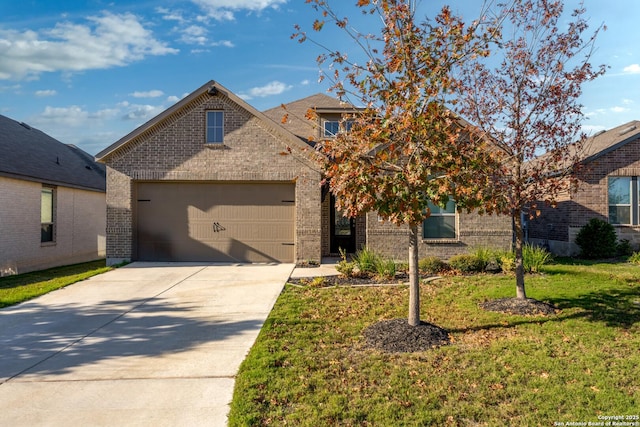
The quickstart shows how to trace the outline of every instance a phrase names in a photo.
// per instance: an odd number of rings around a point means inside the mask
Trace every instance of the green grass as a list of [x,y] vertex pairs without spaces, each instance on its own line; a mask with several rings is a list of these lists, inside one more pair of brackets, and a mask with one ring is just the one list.
[[16,304],[36,297],[77,282],[98,274],[111,270],[113,268],[105,266],[105,259],[91,262],[60,267],[34,272],[0,278],[0,308]]
[[542,267],[543,275],[527,276],[527,290],[530,297],[553,303],[562,309],[558,315],[547,317],[512,316],[480,310],[477,304],[488,299],[515,296],[514,277],[499,275],[481,275],[470,277],[448,277],[422,286],[422,315],[424,320],[448,329],[453,337],[452,345],[413,354],[390,354],[364,348],[362,330],[378,320],[406,317],[407,287],[353,288],[305,288],[286,286],[238,374],[229,420],[231,426],[287,425],[304,426],[421,426],[425,425],[478,426],[514,425],[547,426],[559,422],[596,422],[599,415],[637,415],[640,411],[640,383],[637,378],[640,360],[640,267],[630,264],[561,261]]

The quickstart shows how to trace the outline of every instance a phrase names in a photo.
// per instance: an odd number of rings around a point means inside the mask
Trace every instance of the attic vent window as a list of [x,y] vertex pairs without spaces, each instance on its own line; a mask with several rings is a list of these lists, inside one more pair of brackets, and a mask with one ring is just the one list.
[[225,141],[223,139],[224,133],[224,111],[206,111],[206,144],[221,144]]
[[324,130],[323,137],[329,138],[336,137],[339,133],[344,132],[348,132],[352,129],[353,121],[349,120],[339,121],[325,120],[323,126]]
[[619,132],[620,137],[621,136],[630,132],[636,129],[638,127],[634,125],[631,126],[626,128]]

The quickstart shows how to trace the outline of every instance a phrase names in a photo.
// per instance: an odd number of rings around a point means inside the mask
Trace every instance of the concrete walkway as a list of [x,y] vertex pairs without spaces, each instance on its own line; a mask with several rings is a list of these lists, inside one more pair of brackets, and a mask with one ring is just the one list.
[[268,265],[206,265],[184,264],[134,263],[127,266],[84,281],[16,306],[0,310],[0,426],[225,426],[237,369],[250,348],[293,268],[292,264]]

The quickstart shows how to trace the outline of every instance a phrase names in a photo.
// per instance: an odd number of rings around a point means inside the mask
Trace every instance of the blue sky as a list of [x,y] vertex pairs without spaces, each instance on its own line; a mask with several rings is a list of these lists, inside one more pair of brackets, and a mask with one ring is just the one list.
[[[216,80],[260,110],[269,108],[326,90],[326,84],[318,83],[318,68],[314,60],[320,51],[310,43],[300,44],[290,38],[295,23],[309,29],[317,14],[302,0],[62,0],[22,0],[18,2],[0,0],[0,114],[28,123],[65,143],[76,144],[93,155],[211,79]],[[593,63],[610,65],[607,75],[584,86],[585,131],[590,132],[614,127],[640,117],[640,51],[638,23],[640,4],[637,0],[584,0],[592,30],[603,22],[608,29],[599,36]],[[422,0],[424,12],[446,3],[469,19],[474,19],[479,0]],[[333,0],[355,24],[363,24],[351,5],[356,0]],[[339,46],[349,52],[349,45],[327,33],[322,40],[329,46]],[[577,0],[566,0],[567,9],[578,4]]]

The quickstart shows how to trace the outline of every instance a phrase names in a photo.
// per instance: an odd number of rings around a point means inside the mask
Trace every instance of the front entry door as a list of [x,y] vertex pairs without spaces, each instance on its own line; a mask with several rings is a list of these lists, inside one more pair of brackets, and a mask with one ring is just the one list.
[[341,248],[348,253],[354,253],[356,250],[356,238],[355,219],[347,217],[337,210],[335,206],[335,199],[333,195],[331,197],[331,225],[330,230],[331,234],[330,245],[330,250],[332,254],[337,254]]

